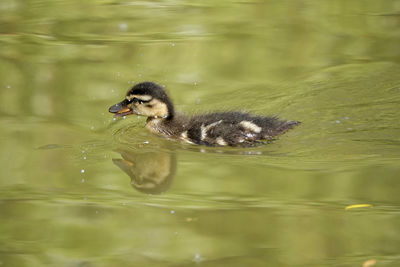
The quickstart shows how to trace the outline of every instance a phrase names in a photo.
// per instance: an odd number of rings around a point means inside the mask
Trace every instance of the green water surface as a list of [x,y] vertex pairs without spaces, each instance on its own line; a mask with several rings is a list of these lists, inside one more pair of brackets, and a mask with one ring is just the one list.
[[[400,266],[400,2],[396,0],[312,1],[233,0],[210,1],[169,0],[147,1],[103,0],[92,1],[64,0],[0,0],[0,266],[314,266],[361,266],[368,261],[375,266]],[[132,84],[147,80],[165,85],[178,110],[190,114],[220,110],[239,110],[301,121],[302,125],[269,144],[250,148],[215,148],[190,145],[154,136],[144,129],[145,119],[134,116],[114,120],[107,107],[121,100]],[[356,204],[370,204],[363,208],[350,208]]]

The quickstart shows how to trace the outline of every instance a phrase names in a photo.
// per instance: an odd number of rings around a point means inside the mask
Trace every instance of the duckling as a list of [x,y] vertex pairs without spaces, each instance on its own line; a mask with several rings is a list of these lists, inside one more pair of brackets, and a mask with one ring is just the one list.
[[126,116],[131,114],[135,114],[147,117],[146,128],[151,132],[165,137],[179,139],[191,144],[205,145],[210,146],[251,146],[262,140],[270,139],[287,131],[300,123],[297,121],[284,121],[274,117],[270,117],[258,116],[247,113],[239,112],[218,112],[200,115],[188,116],[175,111],[173,103],[162,86],[152,82],[143,82],[135,85],[128,91],[124,100],[110,107],[109,112],[115,114],[114,117]]

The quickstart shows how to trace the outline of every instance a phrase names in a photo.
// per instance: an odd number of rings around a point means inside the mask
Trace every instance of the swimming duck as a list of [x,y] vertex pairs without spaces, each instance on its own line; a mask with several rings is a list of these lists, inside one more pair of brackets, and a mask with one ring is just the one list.
[[238,112],[219,112],[190,116],[175,112],[173,104],[163,87],[153,82],[143,82],[135,85],[128,91],[124,100],[110,107],[108,112],[113,113],[115,117],[128,116],[126,115],[135,114],[147,117],[146,128],[151,132],[166,137],[179,139],[192,144],[215,146],[251,146],[255,144],[260,140],[270,139],[287,131],[300,123],[297,121],[284,121],[274,117],[268,117],[252,115],[248,113]]

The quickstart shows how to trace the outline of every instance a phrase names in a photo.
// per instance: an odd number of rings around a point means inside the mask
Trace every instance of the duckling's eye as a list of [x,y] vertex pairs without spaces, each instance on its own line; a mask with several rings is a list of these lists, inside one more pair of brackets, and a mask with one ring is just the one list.
[[135,97],[130,100],[135,103],[143,104],[144,101]]

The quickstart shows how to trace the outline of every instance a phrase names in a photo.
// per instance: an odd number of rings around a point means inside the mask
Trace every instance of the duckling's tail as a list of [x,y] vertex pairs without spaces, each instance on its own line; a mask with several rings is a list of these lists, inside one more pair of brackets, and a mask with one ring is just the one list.
[[281,126],[280,126],[278,131],[277,134],[278,135],[280,135],[297,126],[301,124],[301,122],[299,121],[285,121],[287,122],[283,122]]
[[301,122],[299,121],[288,121],[287,123],[286,121],[286,125],[292,127],[292,128],[296,126],[301,124]]

